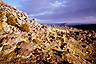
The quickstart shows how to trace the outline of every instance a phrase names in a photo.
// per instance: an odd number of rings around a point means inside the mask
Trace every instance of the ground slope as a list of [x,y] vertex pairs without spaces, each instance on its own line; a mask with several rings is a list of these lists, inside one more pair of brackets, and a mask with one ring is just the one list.
[[27,14],[23,12],[18,10],[18,9],[13,7],[5,2],[1,1],[0,2],[0,64],[11,64],[9,63],[16,64],[51,64],[86,64],[95,64],[96,56],[96,33],[93,31],[83,30],[74,28],[70,28],[65,26],[66,27],[60,27],[55,25],[49,26],[51,25],[41,25],[37,23],[36,18],[31,20],[32,19],[28,19]]

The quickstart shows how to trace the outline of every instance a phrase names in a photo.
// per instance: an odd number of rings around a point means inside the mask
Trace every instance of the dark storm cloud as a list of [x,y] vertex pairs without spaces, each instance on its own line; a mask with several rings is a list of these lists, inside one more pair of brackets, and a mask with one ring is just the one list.
[[56,22],[65,22],[67,21],[72,23],[73,22],[77,22],[77,23],[81,21],[81,22],[85,22],[86,23],[91,21],[91,23],[94,22],[92,23],[96,23],[95,20],[96,22],[96,3],[95,5],[96,0],[37,0],[39,1],[35,0],[27,0],[29,1],[21,2],[22,7],[20,7],[21,10],[28,13],[29,18],[33,18],[35,17],[40,20],[37,21],[44,22],[44,21],[47,22],[53,22],[51,21]]
[[[28,14],[36,14],[36,13],[39,13],[45,10],[48,10],[48,6],[50,2],[55,2],[55,0],[38,0],[38,1],[37,0],[28,0],[29,1],[21,2],[22,7],[21,10],[23,10],[26,11]],[[47,7],[47,8],[46,7]],[[45,9],[46,8],[46,9]],[[43,10],[42,9],[43,9]]]

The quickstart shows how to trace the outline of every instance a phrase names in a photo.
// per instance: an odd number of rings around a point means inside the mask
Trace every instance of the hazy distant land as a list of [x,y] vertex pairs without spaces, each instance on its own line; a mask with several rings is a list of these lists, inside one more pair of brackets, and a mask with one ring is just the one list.
[[96,27],[95,29],[96,25],[96,24],[87,24],[75,23],[40,23],[43,24],[56,25],[61,26],[59,27],[64,26],[72,27],[84,30],[92,30],[96,32]]

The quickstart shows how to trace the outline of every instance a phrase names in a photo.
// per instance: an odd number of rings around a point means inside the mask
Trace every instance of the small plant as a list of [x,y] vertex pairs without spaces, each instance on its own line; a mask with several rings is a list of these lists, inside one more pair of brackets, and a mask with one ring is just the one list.
[[41,28],[45,28],[43,27],[48,28],[46,24],[45,26],[44,23]]
[[16,22],[16,17],[13,16],[12,13],[7,13],[6,18],[7,16],[7,20],[6,23],[13,26],[17,25]]
[[1,44],[4,38],[5,37],[0,37],[0,44]]
[[20,30],[27,32],[29,32],[30,31],[29,26],[28,24],[23,24],[20,26]]
[[3,28],[2,26],[2,22],[0,22],[0,27]]
[[33,42],[37,44],[42,43],[39,39],[33,39]]
[[0,42],[1,44],[2,37],[0,37]]
[[0,10],[0,22],[3,22],[4,16],[3,10],[4,11],[5,10],[1,9]]
[[2,25],[2,23],[4,22],[3,18],[4,20],[4,15],[3,11],[5,10],[1,9],[0,10],[0,27],[3,28]]
[[2,38],[0,36],[0,48],[2,45]]

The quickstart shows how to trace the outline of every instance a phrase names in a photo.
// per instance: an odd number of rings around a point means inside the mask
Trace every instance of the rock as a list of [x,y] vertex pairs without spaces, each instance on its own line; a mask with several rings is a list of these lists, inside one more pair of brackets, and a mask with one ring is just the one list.
[[[43,64],[47,63],[54,64],[70,63],[77,64],[84,64],[88,63],[89,64],[96,63],[96,59],[95,55],[96,51],[96,34],[94,31],[78,29],[76,28],[70,28],[66,26],[64,27],[60,27],[55,25],[49,26],[51,25],[41,25],[37,22],[36,18],[34,19],[28,19],[27,14],[24,12],[20,11],[16,8],[13,7],[5,2],[4,2],[0,0],[0,11],[2,14],[0,17],[0,52],[0,63],[3,64],[9,63],[16,64]],[[66,24],[69,25],[69,23]],[[3,16],[3,20],[2,18]]]

